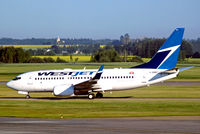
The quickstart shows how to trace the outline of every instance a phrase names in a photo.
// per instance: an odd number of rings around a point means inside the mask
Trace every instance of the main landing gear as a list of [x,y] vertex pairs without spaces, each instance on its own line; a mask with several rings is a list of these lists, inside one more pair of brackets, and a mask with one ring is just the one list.
[[[103,96],[103,94],[99,92],[96,94],[96,99],[97,98],[102,98]],[[89,99],[94,99],[95,97],[95,95],[92,93],[91,92],[88,96]]]
[[103,94],[99,92],[96,94],[96,98],[103,98]]
[[28,95],[30,94],[26,95],[26,99],[30,99],[30,95]]
[[94,99],[95,95],[92,93],[91,92],[88,96],[89,99]]

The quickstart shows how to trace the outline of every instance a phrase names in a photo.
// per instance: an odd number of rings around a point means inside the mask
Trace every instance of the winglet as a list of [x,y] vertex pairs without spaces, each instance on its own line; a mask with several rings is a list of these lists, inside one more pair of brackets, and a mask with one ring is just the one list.
[[98,70],[96,74],[93,78],[93,80],[100,79],[101,75],[103,72],[104,64],[102,64]]
[[99,69],[98,72],[103,70],[104,66],[104,64],[102,64]]

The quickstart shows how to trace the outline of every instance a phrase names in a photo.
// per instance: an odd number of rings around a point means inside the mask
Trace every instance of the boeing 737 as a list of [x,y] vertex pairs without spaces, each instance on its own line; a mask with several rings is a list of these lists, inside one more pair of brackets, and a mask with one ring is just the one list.
[[65,96],[84,95],[88,95],[88,99],[94,99],[96,92],[96,97],[100,98],[103,97],[103,92],[108,91],[115,91],[132,89],[147,86],[167,80],[174,78],[182,71],[192,67],[181,68],[181,69],[176,68],[178,58],[184,32],[184,28],[177,28],[165,42],[149,62],[134,67],[123,69],[125,68],[111,69],[104,69],[104,65],[101,65],[99,69],[82,69],[76,70],[72,69],[52,70],[46,70],[29,72],[21,74],[16,77],[12,80],[7,83],[7,86],[18,91],[19,94],[25,94],[26,98],[30,98],[29,92],[52,92],[56,96]]

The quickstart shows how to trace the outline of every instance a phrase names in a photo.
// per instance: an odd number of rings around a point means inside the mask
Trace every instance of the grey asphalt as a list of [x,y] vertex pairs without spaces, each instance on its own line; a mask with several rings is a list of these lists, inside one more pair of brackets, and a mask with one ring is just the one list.
[[8,81],[0,81],[0,85],[5,85],[7,82]]
[[142,134],[200,134],[200,116],[182,117],[144,117],[122,118],[111,118],[89,119],[42,119],[22,118],[18,118],[0,117],[0,134],[24,134],[22,133],[30,134],[36,134],[40,133],[45,134],[64,133],[69,134],[67,133],[80,134],[135,134],[133,133]]

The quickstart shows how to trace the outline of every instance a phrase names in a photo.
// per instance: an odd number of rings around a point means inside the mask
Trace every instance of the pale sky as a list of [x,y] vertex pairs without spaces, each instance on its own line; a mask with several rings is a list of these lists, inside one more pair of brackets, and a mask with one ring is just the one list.
[[120,35],[127,33],[133,38],[151,37],[155,37],[159,38],[168,37],[175,28],[180,27],[185,27],[185,33],[184,38],[189,39],[187,38],[194,39],[200,36],[200,0],[0,0],[0,38],[4,37],[17,38],[56,38],[58,35],[62,38],[82,38],[103,39],[108,38],[115,39],[119,39]]

